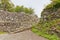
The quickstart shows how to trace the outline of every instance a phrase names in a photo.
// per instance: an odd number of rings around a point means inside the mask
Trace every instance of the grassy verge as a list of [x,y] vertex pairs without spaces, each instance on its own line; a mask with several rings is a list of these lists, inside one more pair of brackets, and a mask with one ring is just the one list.
[[53,35],[47,34],[38,30],[39,29],[32,28],[32,31],[38,35],[46,38],[50,40],[60,40],[55,34]]
[[0,34],[5,34],[7,32],[0,32]]

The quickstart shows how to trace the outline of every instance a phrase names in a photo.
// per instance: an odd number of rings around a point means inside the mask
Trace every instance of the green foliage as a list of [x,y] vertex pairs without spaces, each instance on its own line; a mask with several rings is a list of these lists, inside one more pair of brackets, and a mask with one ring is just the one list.
[[51,9],[49,8],[53,9],[56,9],[60,7],[60,0],[51,0],[52,2],[46,6],[46,10],[47,8]]
[[15,6],[9,1],[11,0],[1,0],[0,5],[1,8],[0,9],[3,9],[5,11],[9,11]]
[[45,7],[47,8],[53,8],[53,4],[50,4]]
[[60,3],[60,0],[50,0],[53,2]]
[[[54,14],[54,13],[59,13],[57,12],[60,7],[60,0],[52,0],[52,2],[46,6],[46,8],[44,9],[44,11],[42,12],[42,22],[40,18],[40,22],[35,26],[32,29],[32,31],[41,36],[48,38],[49,40],[60,40],[59,38],[58,33],[56,33],[56,30],[59,30],[59,33],[60,33],[60,18],[57,18],[57,14]],[[52,29],[54,29],[54,28],[57,29],[53,31]],[[44,21],[44,19],[47,19],[47,21]],[[47,16],[44,18],[44,16]],[[46,11],[47,13],[45,13]],[[53,28],[53,27],[55,27]],[[44,13],[45,13],[45,14]],[[51,14],[50,14],[51,13]],[[52,32],[53,32],[53,33]]]
[[24,11],[24,7],[22,6],[16,6],[15,11],[16,12],[23,12]]
[[49,40],[60,40],[55,34],[53,35],[47,34],[42,31],[37,30],[39,29],[32,28],[32,31],[38,35],[46,38]]
[[56,33],[53,34],[53,35],[49,33],[48,33],[52,26],[53,27],[54,27],[58,30],[60,30],[60,25],[57,24],[60,23],[60,19],[55,19],[57,20],[48,21],[41,23],[41,22],[34,26],[33,25],[32,31],[39,35],[49,39],[50,40],[60,40]]
[[29,8],[24,8],[24,12],[27,13],[31,14],[34,13],[33,9]]
[[2,10],[12,12],[25,12],[26,14],[30,14],[34,13],[34,10],[31,8],[27,8],[23,6],[17,6],[15,7],[13,3],[12,4],[11,0],[0,0],[0,10]]
[[25,12],[26,14],[30,14],[34,13],[33,9],[31,8],[27,8],[23,6],[16,6],[15,11],[16,12]]
[[0,34],[5,34],[7,32],[4,32],[0,31]]

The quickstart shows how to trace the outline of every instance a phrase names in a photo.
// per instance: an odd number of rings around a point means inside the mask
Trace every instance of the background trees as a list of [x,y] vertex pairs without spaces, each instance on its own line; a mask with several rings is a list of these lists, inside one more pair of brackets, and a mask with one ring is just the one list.
[[1,0],[0,5],[0,9],[1,9],[5,11],[10,11],[14,6],[14,4],[9,0]]
[[60,3],[60,0],[50,0],[53,2]]
[[13,3],[12,4],[11,0],[0,0],[0,10],[2,10],[12,12],[24,12],[30,14],[34,13],[34,10],[32,8],[28,8],[23,6],[17,6],[15,7]]
[[23,12],[24,8],[24,6],[16,6],[15,8],[15,12]]
[[33,9],[31,8],[24,8],[24,12],[27,13],[31,14],[34,13]]

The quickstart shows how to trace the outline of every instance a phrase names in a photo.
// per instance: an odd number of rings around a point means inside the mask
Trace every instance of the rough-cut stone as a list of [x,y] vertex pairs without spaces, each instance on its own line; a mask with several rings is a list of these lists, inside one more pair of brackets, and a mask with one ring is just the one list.
[[37,16],[33,14],[29,15],[31,14],[26,14],[22,12],[20,13],[15,13],[4,11],[0,11],[0,31],[9,32],[16,32],[29,28],[31,28],[33,24],[34,26],[37,22],[38,23],[39,20]]
[[56,19],[60,19],[60,8],[58,8],[55,12],[54,10],[56,9],[49,8],[51,9],[46,9],[46,8],[42,11],[41,15],[41,19],[42,17],[43,21],[47,21]]

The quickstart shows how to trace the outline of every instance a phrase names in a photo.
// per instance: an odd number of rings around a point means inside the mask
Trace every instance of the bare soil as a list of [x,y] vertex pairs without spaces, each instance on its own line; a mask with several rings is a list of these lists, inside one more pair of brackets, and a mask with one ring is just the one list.
[[19,33],[13,34],[1,34],[0,36],[0,40],[49,40],[45,38],[37,35],[32,32],[33,31],[27,30]]

